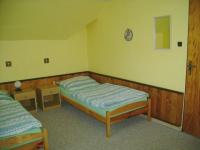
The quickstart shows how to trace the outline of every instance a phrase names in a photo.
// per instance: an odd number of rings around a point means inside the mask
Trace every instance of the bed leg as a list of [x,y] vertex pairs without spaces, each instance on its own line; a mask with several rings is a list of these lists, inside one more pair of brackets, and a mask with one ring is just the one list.
[[107,111],[106,114],[106,137],[109,138],[111,134],[110,127],[111,123],[110,122],[110,112]]
[[151,121],[151,99],[149,97],[148,102],[148,109],[147,120],[150,121]]
[[48,134],[47,129],[43,129],[44,137],[44,150],[48,150],[49,149],[48,146]]

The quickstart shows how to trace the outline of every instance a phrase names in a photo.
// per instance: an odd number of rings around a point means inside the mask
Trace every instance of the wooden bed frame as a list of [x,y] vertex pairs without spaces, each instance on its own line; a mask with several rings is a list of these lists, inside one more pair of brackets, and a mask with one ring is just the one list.
[[103,117],[95,112],[95,111],[89,109],[82,105],[81,105],[75,101],[63,95],[61,95],[62,100],[64,100],[68,102],[68,103],[90,115],[94,117],[98,120],[106,124],[106,137],[110,137],[111,135],[111,124],[113,124],[121,121],[132,116],[138,115],[141,114],[147,113],[147,120],[150,121],[151,119],[151,100],[152,99],[148,98],[148,101],[137,102],[126,105],[116,109],[112,111],[107,111],[106,113],[106,117]]
[[15,136],[8,138],[4,140],[0,140],[0,149],[6,149],[16,144],[20,144],[23,143],[28,142],[34,139],[41,138],[41,140],[37,141],[22,145],[22,146],[15,148],[13,149],[16,150],[37,150],[37,144],[41,142],[43,142],[44,148],[44,150],[48,150],[48,133],[46,129],[44,128],[42,128],[42,132],[38,133],[28,134]]

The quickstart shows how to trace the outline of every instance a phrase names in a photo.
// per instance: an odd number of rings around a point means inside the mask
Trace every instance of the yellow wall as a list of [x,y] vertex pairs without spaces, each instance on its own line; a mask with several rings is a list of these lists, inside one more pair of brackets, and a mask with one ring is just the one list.
[[[188,9],[188,0],[118,0],[114,0],[106,4],[104,10],[101,12],[96,21],[87,26],[87,30],[80,31],[80,33],[74,34],[74,31],[78,31],[95,18],[97,13],[101,8],[102,4],[95,2],[88,6],[94,0],[86,0],[87,3],[82,2],[77,7],[80,11],[74,14],[69,12],[74,12],[72,5],[77,5],[74,2],[70,4],[62,0],[58,2],[50,1],[45,5],[46,1],[42,2],[38,8],[38,2],[34,1],[28,3],[22,0],[10,3],[6,0],[0,1],[0,40],[0,82],[4,82],[25,79],[76,72],[88,70],[123,78],[139,82],[166,88],[183,92],[185,83],[185,70],[187,47]],[[162,16],[171,15],[172,38],[170,50],[154,50],[154,17]],[[134,36],[132,41],[126,42],[123,37],[124,32],[127,27],[133,29]],[[5,60],[11,60],[13,64],[9,69],[5,67]],[[50,64],[44,64],[42,59],[46,57],[50,58]],[[177,41],[183,41],[183,47],[177,47]],[[71,9],[66,9],[69,5]]]
[[155,45],[157,49],[164,49],[162,48],[166,49],[170,48],[170,17],[168,16],[164,16],[156,18],[155,23],[155,37],[156,35],[155,40],[156,40],[155,43],[156,43]]
[[[96,19],[98,13],[102,8],[103,6],[108,4],[108,1],[80,0],[14,0],[0,0],[0,82],[5,82],[9,81],[41,77],[89,70],[88,69],[87,45],[87,33],[85,27],[88,23]],[[5,60],[12,60],[13,66],[9,68],[5,68]],[[43,58],[48,57],[50,58],[50,64],[43,64]]]
[[97,0],[0,0],[0,40],[64,40],[78,31],[84,28],[87,24],[95,19],[98,13],[102,8],[103,6],[107,4],[107,1]]
[[[90,70],[95,72],[114,76],[139,82],[157,86],[182,92],[184,92],[185,80],[186,57],[187,51],[188,5],[188,0],[115,0],[113,3],[106,7],[99,16],[97,20],[88,26],[88,45],[89,67]],[[172,35],[171,44],[172,45],[170,50],[155,50],[154,39],[154,17],[165,16],[170,14],[171,18]],[[134,36],[132,41],[126,42],[123,37],[124,32],[127,27],[133,29]],[[177,42],[182,41],[184,45],[181,47],[177,47]]]
[[[87,55],[86,34],[86,29],[72,36],[66,40],[27,40],[5,41],[0,41],[0,82],[4,82],[17,80],[48,76],[69,73],[84,71],[88,70],[88,59]],[[12,61],[12,67],[5,67],[5,63],[6,59]],[[50,64],[43,64],[43,58],[48,57],[50,58]]]

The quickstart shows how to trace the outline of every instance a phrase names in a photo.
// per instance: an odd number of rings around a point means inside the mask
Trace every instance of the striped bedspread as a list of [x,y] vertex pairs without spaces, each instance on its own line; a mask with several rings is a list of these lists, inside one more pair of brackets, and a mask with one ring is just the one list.
[[10,101],[8,104],[8,102],[4,104],[2,102],[0,105],[0,138],[3,137],[19,134],[26,131],[33,129],[38,128],[42,126],[40,122],[34,118],[31,114],[24,109],[19,102],[15,101]]
[[90,105],[100,108],[105,109],[110,109],[114,107],[121,106],[124,104],[126,104],[143,100],[147,100],[148,94],[144,92],[132,89],[127,87],[105,83],[106,84],[101,84],[93,87],[75,91],[72,93],[72,97],[76,99],[78,99],[85,102]]

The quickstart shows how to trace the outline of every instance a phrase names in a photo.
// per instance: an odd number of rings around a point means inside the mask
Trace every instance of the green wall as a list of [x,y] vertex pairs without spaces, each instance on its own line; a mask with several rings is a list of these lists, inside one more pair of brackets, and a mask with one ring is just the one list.
[[[96,21],[87,26],[88,36],[88,42],[89,70],[99,73],[110,75],[143,83],[174,90],[184,92],[185,84],[185,73],[186,65],[187,45],[188,23],[188,0],[145,0],[116,0],[104,9]],[[171,29],[172,27],[171,36],[171,49],[167,50],[156,50],[154,42],[154,17],[166,16],[170,14],[171,20]],[[132,28],[134,35],[133,40],[129,42],[125,41],[123,35],[126,28]],[[177,41],[183,41],[183,47],[177,47]]]
[[[77,72],[84,71],[88,70],[88,63],[86,39],[86,28],[78,33],[75,34],[66,40],[26,40],[4,41],[0,41],[0,82],[4,82],[11,81],[26,79],[56,75]],[[43,59],[47,57],[50,59],[50,64],[43,64]],[[5,67],[5,61],[12,61],[12,67]]]

